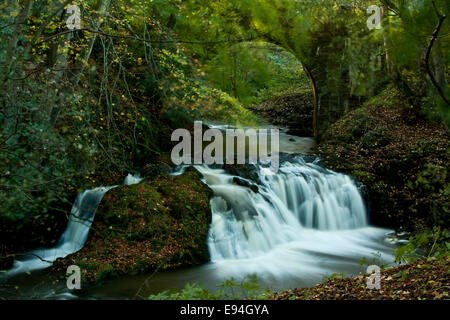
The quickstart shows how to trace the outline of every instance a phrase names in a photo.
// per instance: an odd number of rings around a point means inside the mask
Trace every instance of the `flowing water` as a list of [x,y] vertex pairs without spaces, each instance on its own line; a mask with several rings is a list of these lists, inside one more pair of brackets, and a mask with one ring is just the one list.
[[[42,269],[51,266],[56,259],[61,258],[78,251],[84,246],[88,236],[90,228],[94,220],[96,210],[106,192],[118,186],[101,187],[90,190],[87,190],[78,195],[72,207],[67,227],[54,248],[46,249],[41,249],[35,250],[23,255],[23,259],[15,260],[13,268],[5,273],[2,277],[10,277],[17,274]],[[133,175],[129,174],[124,181],[124,185],[130,185],[139,183],[142,179],[137,175]]]
[[[214,192],[211,202],[212,218],[208,239],[211,262],[205,265],[188,269],[117,279],[98,286],[88,287],[78,292],[70,292],[62,286],[57,287],[42,282],[43,272],[36,272],[27,277],[23,272],[46,268],[58,257],[63,257],[82,248],[85,242],[98,205],[106,192],[118,186],[104,187],[86,191],[78,196],[73,207],[70,221],[57,246],[53,249],[37,250],[31,253],[27,259],[15,262],[13,269],[8,272],[9,276],[19,274],[14,278],[24,286],[21,292],[29,297],[52,298],[131,298],[170,289],[179,289],[189,282],[197,282],[213,290],[217,284],[233,277],[239,280],[256,273],[263,285],[276,290],[315,285],[333,273],[345,272],[351,275],[366,270],[358,263],[364,258],[377,264],[394,262],[392,254],[394,246],[387,238],[390,231],[369,226],[367,212],[357,184],[350,177],[327,170],[306,156],[288,156],[281,164],[279,171],[275,173],[265,166],[255,164],[251,169],[258,179],[251,180],[231,175],[221,168],[198,165],[194,167],[203,175],[203,180]],[[280,151],[290,153],[305,153],[313,143],[311,139],[280,134]],[[141,179],[130,175],[125,180],[124,184],[139,183]],[[236,177],[254,188],[244,187],[235,183]],[[182,174],[185,168],[181,166],[175,174]]]

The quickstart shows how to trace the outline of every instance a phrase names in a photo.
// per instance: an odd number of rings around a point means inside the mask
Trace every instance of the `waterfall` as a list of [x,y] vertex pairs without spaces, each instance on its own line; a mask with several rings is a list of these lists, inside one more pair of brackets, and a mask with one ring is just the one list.
[[261,183],[257,192],[245,187],[233,183],[234,176],[227,174],[224,170],[198,166],[197,170],[201,172],[206,182],[214,192],[214,196],[211,201],[212,213],[212,222],[209,234],[209,245],[212,261],[230,258],[247,258],[269,251],[280,244],[295,241],[305,228],[310,228],[320,230],[343,230],[367,227],[367,220],[365,207],[358,189],[354,182],[347,176],[324,169],[313,163],[305,163],[299,156],[295,162],[284,162],[277,174],[262,166],[255,166]]
[[[55,247],[47,249],[38,249],[30,252],[24,255],[24,259],[14,261],[13,269],[7,271],[5,275],[7,277],[17,274],[45,268],[51,266],[56,259],[65,257],[82,249],[87,239],[91,225],[94,219],[96,210],[104,196],[108,191],[119,186],[115,185],[114,186],[100,187],[90,190],[86,190],[78,195],[72,207],[68,224]],[[138,175],[133,175],[129,174],[125,179],[123,185],[130,185],[139,183],[143,179]]]
[[[214,192],[211,200],[212,218],[207,241],[211,259],[211,263],[180,274],[182,278],[197,279],[208,278],[211,283],[215,284],[231,278],[242,279],[251,274],[257,274],[265,285],[280,289],[313,285],[322,281],[323,276],[338,272],[357,273],[364,270],[359,263],[363,257],[376,264],[393,262],[393,245],[385,240],[389,230],[368,226],[367,213],[357,185],[350,177],[320,167],[314,160],[301,156],[290,156],[282,162],[277,173],[262,165],[252,165],[246,168],[252,173],[233,175],[218,166],[197,165],[193,167],[202,174],[203,180]],[[110,186],[85,191],[76,198],[67,228],[54,248],[31,251],[25,259],[15,261],[13,269],[7,272],[6,276],[47,267],[57,258],[64,257],[81,249],[86,241],[97,208],[106,192],[118,186]],[[128,175],[123,184],[139,183],[142,179],[138,176]],[[180,166],[172,175],[182,174],[188,166]]]
[[139,184],[143,179],[140,175],[138,173],[134,175],[129,173],[125,179],[123,184],[127,186],[130,185]]
[[[341,269],[354,270],[360,268],[359,262],[364,256],[369,260],[376,257],[377,263],[389,263],[393,261],[392,246],[385,241],[388,230],[376,228],[369,226],[366,209],[358,187],[350,177],[325,169],[314,162],[306,162],[300,155],[293,159],[282,163],[278,172],[274,173],[268,167],[253,165],[259,181],[254,181],[238,177],[246,183],[234,183],[236,177],[222,169],[201,165],[195,167],[203,176],[203,180],[215,193],[211,200],[212,220],[208,237],[208,243],[211,259],[217,271],[223,278],[244,276],[253,273],[257,273],[265,278],[306,278],[319,282],[324,274],[336,272]],[[257,188],[249,188],[244,185],[256,184]]]

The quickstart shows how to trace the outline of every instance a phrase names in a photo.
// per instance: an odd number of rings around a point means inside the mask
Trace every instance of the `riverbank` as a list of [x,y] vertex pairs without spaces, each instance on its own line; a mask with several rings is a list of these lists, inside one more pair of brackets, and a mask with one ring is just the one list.
[[[82,250],[65,258],[57,260],[50,271],[57,276],[63,279],[68,265],[78,265],[82,269],[83,281],[90,283],[98,283],[107,279],[154,272],[201,264],[207,262],[209,258],[206,237],[211,220],[211,208],[209,202],[211,190],[200,181],[200,174],[192,170],[179,177],[168,176],[169,170],[162,160],[147,166],[141,170],[147,179],[139,185],[120,187],[112,190],[106,194],[99,208],[87,242]],[[352,175],[367,185],[366,195],[370,205],[373,201],[373,182],[384,179],[389,183],[389,169],[382,176],[377,169],[377,159],[393,160],[400,156],[395,153],[404,150],[417,150],[410,140],[401,140],[401,132],[397,138],[393,132],[400,129],[409,136],[413,130],[423,132],[414,137],[422,139],[432,139],[421,143],[429,145],[436,141],[442,144],[447,142],[441,126],[430,121],[415,121],[408,117],[406,106],[400,104],[401,96],[396,97],[394,91],[387,90],[360,108],[348,114],[329,129],[316,149],[322,156],[323,166]],[[417,148],[426,158],[414,157],[428,169],[430,163],[437,168],[446,164],[438,161],[438,156],[442,151],[439,143],[437,148]],[[420,166],[409,168],[410,162],[405,162],[405,170],[418,170],[421,178],[413,187],[430,191],[429,185],[425,185],[427,175],[419,170]],[[238,168],[235,174],[251,179],[254,172],[244,172]],[[243,179],[233,179],[233,184],[242,185]],[[285,137],[291,143],[302,138]],[[394,226],[387,220],[379,225]],[[439,186],[440,180],[433,182],[432,187]],[[427,220],[422,225],[415,223],[413,227],[426,226]],[[402,220],[398,220],[399,226],[403,227]],[[392,107],[394,102],[399,103],[396,108]],[[370,176],[372,180],[359,179]],[[258,189],[253,188],[253,192],[258,194]],[[372,159],[372,154],[379,158]],[[379,205],[387,205],[385,201]],[[362,172],[363,167],[368,173]]]
[[380,290],[367,288],[367,281],[368,275],[361,275],[357,277],[349,278],[344,278],[338,275],[334,278],[314,287],[291,290],[275,294],[272,299],[279,300],[413,300],[448,299],[450,294],[450,257],[437,259],[435,258],[421,260],[411,264],[404,265],[399,267],[386,269],[381,271],[380,286]]
[[385,90],[359,108],[348,113],[328,129],[315,150],[322,159],[322,165],[330,169],[353,176],[366,186],[365,195],[368,202],[372,224],[394,228],[398,230],[418,231],[435,226],[447,227],[450,220],[450,176],[447,171],[450,166],[450,146],[448,129],[440,122],[426,119],[420,106],[413,107],[407,103],[407,98],[396,89],[392,87]]
[[[441,123],[426,118],[420,106],[412,106],[407,103],[408,99],[395,88],[390,87],[355,110],[348,113],[331,126],[321,138],[315,149],[316,154],[321,157],[321,164],[330,169],[350,175],[365,185],[363,191],[367,202],[372,224],[394,228],[398,231],[410,231],[413,236],[409,246],[396,253],[400,255],[407,251],[418,253],[426,247],[432,251],[436,244],[422,232],[436,226],[444,229],[448,228],[450,208],[449,186],[450,149],[448,129]],[[369,290],[366,284],[367,274],[352,278],[344,278],[340,275],[336,275],[329,280],[314,287],[291,290],[275,294],[272,299],[288,300],[330,300],[425,299],[448,299],[449,293],[450,273],[448,251],[448,238],[441,236],[438,242],[443,249],[438,256],[383,270],[381,278],[382,290]]]

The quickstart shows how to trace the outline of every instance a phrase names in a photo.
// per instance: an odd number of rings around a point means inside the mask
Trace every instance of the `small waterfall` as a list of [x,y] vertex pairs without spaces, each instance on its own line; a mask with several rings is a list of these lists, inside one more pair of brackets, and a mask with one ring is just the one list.
[[269,193],[273,193],[300,222],[302,226],[322,230],[336,230],[353,229],[367,226],[367,216],[365,207],[359,191],[354,182],[347,176],[342,174],[338,174],[320,167],[314,164],[308,164],[299,159],[297,163],[285,163],[279,174],[273,174],[269,171],[265,170],[260,174],[265,185]]
[[134,174],[136,175],[130,174],[128,174],[125,179],[123,184],[127,186],[130,185],[139,184],[143,179],[144,178],[140,177],[140,174]]
[[102,187],[91,190],[87,190],[78,195],[72,208],[72,209],[68,225],[66,229],[60,238],[56,248],[60,250],[64,255],[67,251],[68,254],[73,253],[81,249],[86,241],[89,233],[90,228],[94,219],[96,210],[106,192],[116,187],[115,185],[110,187]]
[[209,245],[212,261],[234,258],[238,259],[256,256],[269,251],[278,245],[296,240],[305,228],[328,231],[362,228],[367,226],[367,220],[365,207],[358,189],[353,181],[347,176],[327,170],[313,163],[305,163],[301,158],[297,158],[295,163],[285,162],[276,174],[267,168],[260,166],[255,166],[261,183],[257,193],[248,188],[233,184],[233,177],[220,169],[212,169],[205,166],[196,167],[202,173],[206,183],[211,187],[215,195],[211,201],[212,213],[212,221],[209,237]]
[[322,168],[314,162],[310,163],[305,162],[302,157],[298,156],[293,160],[282,162],[279,172],[275,173],[266,167],[255,165],[254,168],[259,178],[258,183],[239,177],[247,184],[257,184],[257,190],[233,183],[236,176],[228,174],[225,170],[209,167],[205,165],[195,167],[203,176],[204,181],[213,191],[215,196],[211,199],[212,219],[208,239],[208,243],[211,259],[217,271],[225,280],[229,277],[240,277],[253,273],[257,273],[268,279],[288,278],[319,282],[324,274],[336,272],[343,269],[356,271],[359,267],[359,262],[364,256],[368,259],[377,257],[379,263],[393,263],[392,246],[384,240],[390,231],[369,226],[365,206],[357,186],[350,177]]
[[[21,260],[15,260],[12,269],[6,272],[5,276],[10,276],[21,273],[45,268],[51,266],[56,259],[65,257],[80,250],[84,245],[88,237],[89,231],[95,216],[96,210],[104,196],[108,191],[119,186],[115,185],[113,186],[96,188],[91,190],[87,190],[78,195],[73,205],[66,230],[64,231],[55,247],[48,249],[39,249],[32,251],[25,255],[25,259]],[[133,175],[129,174],[125,179],[123,184],[128,185],[137,184],[143,180],[139,175]]]

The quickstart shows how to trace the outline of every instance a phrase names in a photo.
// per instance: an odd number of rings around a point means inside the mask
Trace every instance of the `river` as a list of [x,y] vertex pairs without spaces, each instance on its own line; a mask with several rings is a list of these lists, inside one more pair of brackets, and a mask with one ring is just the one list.
[[[371,226],[369,217],[360,191],[361,185],[348,176],[330,171],[318,165],[317,160],[308,155],[315,142],[310,138],[294,137],[281,131],[280,136],[280,150],[282,154],[279,171],[275,173],[262,165],[254,165],[252,169],[257,179],[233,176],[217,166],[198,165],[194,166],[203,176],[203,180],[214,192],[211,202],[212,218],[208,239],[211,262],[194,268],[136,276],[123,277],[92,286],[83,286],[81,290],[69,291],[63,281],[53,282],[45,269],[55,259],[77,251],[83,247],[94,219],[96,208],[107,191],[118,186],[103,187],[86,191],[78,196],[71,211],[80,219],[72,219],[56,247],[51,249],[37,250],[24,260],[16,261],[12,270],[3,275],[2,288],[8,298],[47,299],[119,299],[145,298],[150,294],[170,289],[180,289],[187,283],[196,282],[214,291],[217,284],[231,278],[241,280],[253,274],[258,276],[261,286],[277,290],[313,286],[334,273],[353,275],[364,272],[368,265],[359,265],[363,257],[372,264],[393,264],[393,251],[396,246],[392,231]],[[141,178],[129,175],[124,181],[124,185],[139,183]],[[179,167],[173,174],[181,174],[186,167]],[[244,182],[236,185],[236,177]]]

